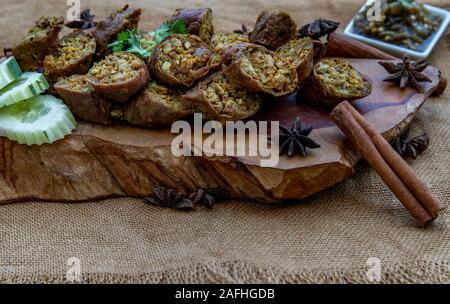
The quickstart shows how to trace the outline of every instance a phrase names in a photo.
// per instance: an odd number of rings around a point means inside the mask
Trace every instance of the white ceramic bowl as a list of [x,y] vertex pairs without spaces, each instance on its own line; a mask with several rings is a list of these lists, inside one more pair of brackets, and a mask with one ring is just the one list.
[[[345,29],[344,34],[352,38],[360,41],[380,49],[395,56],[400,57],[404,54],[408,54],[411,58],[416,59],[424,59],[429,56],[439,40],[441,38],[450,22],[450,12],[444,9],[424,4],[425,8],[429,10],[432,14],[440,16],[442,18],[442,22],[440,27],[437,32],[433,34],[430,38],[425,41],[425,47],[423,51],[416,51],[400,46],[388,43],[366,36],[360,34],[355,31],[353,26],[354,18],[350,22]],[[374,2],[374,0],[368,0],[364,6],[360,9],[360,13],[364,9],[366,5]]]

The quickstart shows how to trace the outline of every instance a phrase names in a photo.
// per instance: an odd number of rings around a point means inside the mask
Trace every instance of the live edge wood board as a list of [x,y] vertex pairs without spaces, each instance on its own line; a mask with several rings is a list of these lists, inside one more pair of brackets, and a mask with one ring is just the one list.
[[[297,101],[292,96],[266,103],[265,108],[252,119],[268,121],[276,120],[289,125],[299,114],[304,124],[315,126],[312,137],[322,145],[322,149],[312,150],[307,157],[281,157],[279,164],[272,168],[260,168],[258,158],[216,157],[173,157],[170,147],[172,139],[176,136],[168,131],[148,130],[126,126],[104,127],[81,122],[75,133],[52,145],[36,146],[24,146],[0,137],[0,203],[36,200],[63,202],[75,202],[125,196],[142,197],[150,195],[154,186],[158,184],[176,189],[186,194],[198,189],[221,189],[231,198],[250,199],[265,202],[277,202],[304,198],[341,181],[352,174],[354,165],[360,158],[346,142],[344,136],[329,118],[328,114]],[[439,85],[439,70],[429,66],[425,72],[433,81],[423,85],[423,94],[410,89],[400,89],[395,85],[381,81],[387,75],[377,60],[361,59],[348,59],[351,63],[369,79],[373,86],[373,94],[352,104],[389,139],[398,136],[408,125],[427,98]]]

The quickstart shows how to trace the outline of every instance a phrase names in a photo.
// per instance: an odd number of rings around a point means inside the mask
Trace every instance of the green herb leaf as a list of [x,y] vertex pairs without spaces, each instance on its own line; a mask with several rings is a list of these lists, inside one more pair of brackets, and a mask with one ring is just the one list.
[[133,31],[127,30],[129,31],[119,33],[116,41],[110,44],[109,47],[115,52],[119,52],[126,51],[141,57],[141,58],[146,59],[150,56],[150,52],[143,47],[141,42],[143,39],[140,33],[134,30]]
[[170,29],[171,33],[174,34],[188,34],[189,32],[187,28],[186,23],[181,18],[174,23],[172,25]]
[[108,46],[114,52],[120,52],[125,51],[139,56],[144,59],[146,59],[150,57],[153,50],[158,44],[166,38],[174,34],[188,34],[189,32],[185,23],[184,20],[180,19],[173,23],[166,21],[154,31],[149,33],[150,39],[143,38],[140,32],[127,30],[129,31],[119,33],[116,40]]

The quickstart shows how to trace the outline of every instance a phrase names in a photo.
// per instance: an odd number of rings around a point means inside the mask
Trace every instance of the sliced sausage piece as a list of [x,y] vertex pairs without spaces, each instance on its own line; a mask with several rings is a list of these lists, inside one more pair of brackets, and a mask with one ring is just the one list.
[[126,102],[135,94],[145,87],[148,83],[149,79],[149,72],[145,62],[136,56],[126,52],[121,52],[108,55],[105,59],[95,64],[89,71],[87,75],[87,79],[92,85],[98,93],[117,102]]
[[196,35],[200,37],[205,42],[209,43],[214,32],[214,28],[212,10],[209,8],[186,8],[182,9],[177,9],[174,15],[172,16],[170,21],[173,23],[180,19],[184,21],[187,27],[190,34]]
[[296,68],[289,59],[283,57],[274,52],[270,51],[263,47],[253,44],[239,44],[229,48],[224,54],[223,61],[226,66],[225,73],[228,79],[234,84],[239,86],[244,89],[254,93],[265,93],[276,97],[283,96],[294,93],[298,85],[297,74]]
[[113,13],[106,19],[99,22],[98,23],[94,31],[94,35],[96,39],[97,43],[97,49],[96,56],[99,58],[103,58],[108,52],[108,45],[116,39],[118,34],[123,31],[137,29],[142,11],[141,9],[131,9],[127,4],[125,7]]
[[250,35],[250,42],[264,46],[272,50],[275,50],[283,45],[292,39],[295,39],[297,35],[297,25],[288,13],[277,10],[275,11],[263,11],[258,17],[254,28]]
[[311,75],[314,67],[314,60],[315,50],[313,41],[309,38],[304,38],[296,40],[291,40],[287,43],[278,49],[277,52],[280,56],[286,58],[296,67],[297,71],[298,81],[299,87],[302,87]]
[[74,115],[78,118],[89,122],[107,125],[111,123],[112,120],[111,115],[111,103],[106,99],[96,94],[92,86],[86,79],[84,75],[74,75],[67,78],[62,78],[56,83],[54,87],[58,94],[68,106]]
[[203,113],[207,119],[217,120],[223,123],[228,120],[239,120],[247,118],[256,113],[260,108],[262,100],[258,95],[250,93],[245,90],[239,88],[230,83],[222,71],[210,76],[199,84],[189,92],[181,97],[185,105]]
[[150,82],[146,89],[134,100],[129,104],[124,107],[123,115],[122,119],[130,123],[144,127],[151,128],[162,128],[169,127],[174,122],[178,120],[183,119],[192,114],[192,110],[181,103],[181,92],[175,89],[169,88],[159,84],[155,81],[150,81]]
[[349,63],[342,60],[332,58],[328,58],[320,61],[315,65],[311,79],[305,87],[303,91],[299,92],[300,99],[315,106],[320,106],[329,109],[331,109],[344,100],[351,101],[363,98],[371,94],[371,84]]
[[185,35],[177,34],[169,37],[164,40],[155,48],[149,61],[149,68],[153,77],[162,83],[169,86],[189,88],[193,86],[198,80],[207,76],[214,71],[220,66],[220,56],[212,52],[208,47],[198,36],[192,35]]
[[44,73],[47,79],[50,83],[54,83],[61,77],[67,77],[76,74],[86,74],[91,66],[93,58],[95,54],[96,46],[96,42],[94,37],[91,33],[87,33],[82,31],[76,31],[64,37],[59,41],[58,45],[53,54],[46,56],[44,63]]
[[58,36],[64,25],[64,17],[56,17],[42,16],[36,23],[34,27],[30,30],[26,36],[16,43],[16,44],[12,49],[12,53],[23,70],[28,71],[35,70],[43,64],[45,56],[52,52],[58,43]]

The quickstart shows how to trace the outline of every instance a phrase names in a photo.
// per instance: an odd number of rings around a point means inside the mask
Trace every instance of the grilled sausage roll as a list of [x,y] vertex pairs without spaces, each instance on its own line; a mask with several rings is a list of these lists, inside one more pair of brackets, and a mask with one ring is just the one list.
[[228,66],[225,71],[227,78],[234,84],[239,86],[244,89],[254,93],[266,93],[276,97],[290,94],[294,92],[298,86],[297,73],[295,66],[287,59],[261,46],[253,44],[239,44],[229,48],[225,53],[223,57],[224,64]]
[[315,51],[313,41],[309,38],[303,38],[296,40],[291,40],[287,43],[278,49],[277,52],[280,56],[286,58],[296,67],[299,87],[301,87],[308,79],[310,77],[314,67],[314,59]]
[[178,90],[169,88],[159,84],[155,81],[152,80],[144,91],[134,100],[129,104],[124,107],[123,115],[122,119],[130,123],[144,127],[151,128],[162,128],[170,126],[174,121],[182,119],[186,117],[192,113],[191,109],[184,106],[181,102],[181,92]]
[[56,47],[58,40],[58,35],[64,24],[64,17],[56,17],[42,16],[36,23],[34,27],[30,30],[26,36],[16,43],[16,45],[12,48],[12,52],[23,71],[27,71],[34,70],[43,63],[45,56],[49,54]]
[[220,54],[223,50],[240,43],[248,43],[249,41],[248,37],[247,36],[235,33],[215,33],[212,38],[210,45],[212,50],[218,54]]
[[203,113],[207,119],[212,119],[224,122],[227,120],[240,120],[251,116],[259,110],[262,100],[259,96],[248,92],[235,86],[229,82],[223,72],[219,72],[210,76],[199,84],[188,93],[182,96],[183,103],[187,106]]
[[211,51],[208,47],[198,36],[177,34],[169,37],[162,41],[155,49],[149,61],[149,67],[153,77],[165,85],[189,88],[198,80],[206,76],[219,67],[220,63],[220,57]]
[[102,124],[106,125],[111,123],[111,103],[106,99],[98,95],[94,91],[94,89],[86,79],[84,75],[74,75],[68,78],[62,77],[54,86],[54,88],[68,106],[74,115],[78,118],[89,122]]
[[253,30],[250,35],[250,42],[262,45],[272,50],[275,50],[297,36],[297,26],[289,14],[281,11],[263,11],[259,16]]
[[126,102],[131,97],[146,86],[149,80],[149,71],[144,61],[132,54],[125,52],[109,54],[105,59],[95,64],[89,71],[87,75],[87,79],[99,94],[118,102]]
[[371,85],[358,71],[354,69],[350,63],[340,60],[332,58],[328,58],[320,61],[314,66],[313,74],[307,86],[305,86],[304,91],[298,93],[301,99],[313,105],[321,106],[330,109],[335,107],[336,105],[345,100],[350,101],[363,98],[367,96],[371,93]]
[[175,14],[172,16],[170,21],[173,23],[180,19],[184,21],[187,27],[190,34],[196,35],[200,37],[205,42],[209,43],[214,32],[213,17],[211,8],[185,8],[176,10]]
[[56,49],[52,55],[45,56],[44,65],[44,73],[50,83],[54,83],[61,77],[65,77],[77,74],[83,74],[87,73],[91,65],[96,49],[96,42],[94,36],[90,33],[86,33],[82,31],[75,31],[60,40]]
[[118,34],[123,31],[137,29],[142,11],[140,8],[135,10],[130,8],[127,4],[125,7],[110,15],[107,19],[103,20],[98,23],[94,32],[95,37],[97,42],[97,48],[96,57],[103,58],[108,52],[108,46],[112,41],[116,39]]

